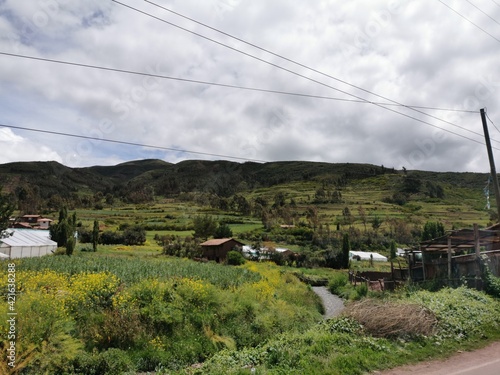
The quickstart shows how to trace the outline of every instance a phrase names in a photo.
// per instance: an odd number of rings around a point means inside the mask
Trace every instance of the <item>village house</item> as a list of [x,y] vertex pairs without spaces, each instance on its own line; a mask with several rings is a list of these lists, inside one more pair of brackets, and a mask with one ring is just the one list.
[[232,250],[243,246],[244,244],[234,239],[230,238],[224,238],[222,239],[212,239],[202,243],[200,245],[202,248],[203,254],[203,258],[214,261],[218,262],[224,262],[227,258],[228,252]]
[[48,218],[45,218],[40,215],[24,215],[16,219],[11,219],[10,228],[27,229],[37,229],[48,230],[53,220]]

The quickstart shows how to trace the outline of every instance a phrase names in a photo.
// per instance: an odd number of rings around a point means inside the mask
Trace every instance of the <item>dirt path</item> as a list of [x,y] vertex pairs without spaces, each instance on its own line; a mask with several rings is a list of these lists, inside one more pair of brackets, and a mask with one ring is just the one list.
[[400,367],[394,369],[381,372],[375,372],[372,374],[385,375],[476,375],[496,375],[500,374],[500,342],[496,342],[486,347],[470,352],[464,352],[458,353],[445,360],[438,360]]
[[324,318],[327,319],[339,315],[344,308],[344,303],[342,299],[337,296],[330,293],[326,287],[322,286],[323,287],[312,287],[313,291],[322,299],[323,305],[325,309]]

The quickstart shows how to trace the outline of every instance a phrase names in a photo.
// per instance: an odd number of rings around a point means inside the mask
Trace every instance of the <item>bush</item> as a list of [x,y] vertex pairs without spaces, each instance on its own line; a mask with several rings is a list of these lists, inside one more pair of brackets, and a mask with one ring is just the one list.
[[419,291],[410,297],[414,301],[428,308],[435,314],[438,319],[439,336],[443,339],[451,339],[457,341],[461,341],[470,337],[487,335],[490,332],[498,332],[500,325],[500,309],[499,305],[495,303],[494,299],[481,292],[463,287],[455,289],[446,288],[437,292]]
[[234,251],[229,251],[227,255],[227,264],[232,265],[241,265],[245,263],[245,260],[243,256],[240,252],[236,251],[232,250]]
[[146,241],[146,233],[145,229],[141,226],[137,225],[135,225],[124,230],[123,234],[124,242],[125,245],[143,245]]
[[109,231],[104,231],[100,236],[99,243],[100,243],[104,245],[111,245],[124,244],[124,238],[123,234],[119,232]]
[[85,353],[77,359],[75,360],[73,365],[75,373],[89,375],[120,375],[126,372],[135,370],[132,361],[124,351],[116,348],[112,348],[102,352],[90,354]]
[[489,266],[485,266],[484,274],[483,279],[484,277],[484,291],[490,295],[497,298],[500,298],[500,278],[494,276],[488,267]]
[[338,295],[342,294],[342,288],[346,286],[347,285],[349,281],[348,276],[346,273],[336,273],[330,280],[328,287],[331,293],[334,294]]
[[91,243],[92,241],[92,233],[90,230],[82,228],[79,228],[78,231],[78,241],[81,243]]

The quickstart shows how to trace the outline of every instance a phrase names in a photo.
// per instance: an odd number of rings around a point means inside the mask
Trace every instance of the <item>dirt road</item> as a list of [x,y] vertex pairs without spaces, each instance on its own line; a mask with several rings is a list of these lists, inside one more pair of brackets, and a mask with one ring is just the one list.
[[438,360],[429,362],[425,362],[409,366],[405,366],[382,372],[375,372],[372,374],[385,375],[476,375],[500,375],[500,342],[496,342],[484,348],[475,351],[458,353],[445,360]]

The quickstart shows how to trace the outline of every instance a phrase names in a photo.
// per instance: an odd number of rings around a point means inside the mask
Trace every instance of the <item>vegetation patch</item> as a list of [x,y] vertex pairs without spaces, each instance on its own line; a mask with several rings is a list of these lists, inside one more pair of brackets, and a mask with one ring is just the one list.
[[[457,350],[473,346],[485,338],[500,339],[500,303],[480,292],[461,287],[457,289],[446,289],[436,292],[421,291],[400,293],[385,300],[366,299],[350,306],[354,316],[342,316],[321,322],[303,333],[289,333],[280,335],[256,347],[237,350],[222,350],[197,368],[191,368],[177,372],[176,374],[269,374],[298,374],[359,375],[408,363],[451,354]],[[378,317],[372,322],[367,320],[365,315],[377,312]],[[417,322],[426,325],[425,329],[417,328]],[[411,328],[405,328],[404,324],[409,324]],[[394,323],[393,314],[398,318]]]

